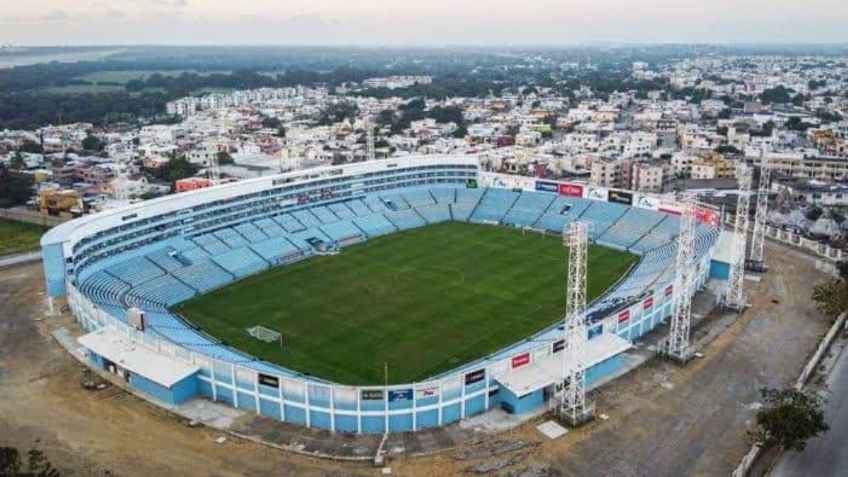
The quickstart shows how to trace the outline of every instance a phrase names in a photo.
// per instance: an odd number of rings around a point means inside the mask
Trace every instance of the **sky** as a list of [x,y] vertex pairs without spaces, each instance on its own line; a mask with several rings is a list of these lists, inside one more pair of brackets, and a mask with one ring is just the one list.
[[437,46],[442,45],[540,45],[606,43],[791,43],[848,42],[848,0],[0,0],[0,45],[66,45],[147,44],[210,45],[224,44]]

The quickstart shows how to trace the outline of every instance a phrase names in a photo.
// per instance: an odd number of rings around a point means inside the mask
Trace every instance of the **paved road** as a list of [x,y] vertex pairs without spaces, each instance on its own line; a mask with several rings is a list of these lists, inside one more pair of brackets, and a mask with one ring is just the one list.
[[839,353],[827,380],[829,392],[826,414],[831,430],[818,438],[810,441],[803,452],[786,452],[778,462],[771,477],[804,477],[808,476],[825,477],[848,477],[848,408],[848,348],[848,340],[843,339],[834,345],[833,351]]
[[10,255],[0,256],[0,268],[38,261],[42,260],[41,259],[41,251],[32,252]]

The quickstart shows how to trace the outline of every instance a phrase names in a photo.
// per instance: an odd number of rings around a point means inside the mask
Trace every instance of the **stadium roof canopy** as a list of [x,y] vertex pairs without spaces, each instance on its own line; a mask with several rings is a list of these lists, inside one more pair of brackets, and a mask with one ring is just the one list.
[[[503,386],[517,396],[523,396],[559,382],[563,381],[563,369],[569,369],[573,360],[567,355],[563,364],[563,351],[536,359],[531,363],[522,367],[495,374],[494,378]],[[588,342],[586,368],[602,362],[633,347],[630,343],[613,333],[604,333]]]

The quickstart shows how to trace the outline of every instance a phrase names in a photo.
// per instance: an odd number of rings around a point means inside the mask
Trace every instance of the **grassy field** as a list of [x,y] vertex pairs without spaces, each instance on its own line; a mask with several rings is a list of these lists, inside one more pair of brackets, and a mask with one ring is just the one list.
[[[564,312],[566,252],[559,237],[523,234],[517,229],[451,222],[373,239],[342,251],[339,255],[312,258],[289,266],[275,268],[182,304],[175,310],[210,334],[256,356],[305,373],[347,384],[383,384],[384,362],[388,364],[390,384],[420,380],[485,355],[540,330],[559,320]],[[613,284],[637,260],[633,255],[598,247],[589,248],[588,298],[593,299]],[[249,336],[245,329],[260,324],[283,333],[286,347],[265,343]]]
[[42,226],[0,219],[0,255],[12,254],[34,250],[39,248],[39,242],[41,237],[47,229]]
[[194,70],[108,70],[104,71],[99,71],[77,76],[76,79],[80,79],[93,84],[104,82],[108,83],[125,84],[136,79],[143,80],[155,74],[159,74],[166,77],[173,77],[178,76],[184,73],[193,73],[201,75],[208,75],[213,73],[230,74],[229,70],[214,71],[214,72],[207,71],[201,72]]

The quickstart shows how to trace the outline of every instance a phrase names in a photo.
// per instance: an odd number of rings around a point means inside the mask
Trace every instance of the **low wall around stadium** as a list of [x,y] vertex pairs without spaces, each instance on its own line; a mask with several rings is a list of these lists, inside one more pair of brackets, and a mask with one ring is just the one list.
[[[309,378],[293,378],[282,374],[264,373],[187,350],[174,344],[139,331],[123,323],[97,307],[78,291],[72,284],[68,283],[68,305],[83,328],[90,331],[104,328],[147,349],[198,368],[196,395],[221,403],[289,423],[337,432],[366,433],[405,432],[443,426],[501,405],[507,393],[502,391],[495,375],[552,355],[561,351],[562,345],[556,340],[517,346],[512,355],[496,360],[484,359],[467,365],[438,379],[402,385],[357,387],[336,385]],[[669,283],[655,286],[654,293],[593,323],[589,329],[589,347],[602,333],[614,333],[625,340],[634,341],[670,317],[675,291]],[[619,356],[597,363],[591,363],[587,373],[587,387],[620,369]],[[700,288],[709,276],[709,253],[699,260],[693,292]]]

